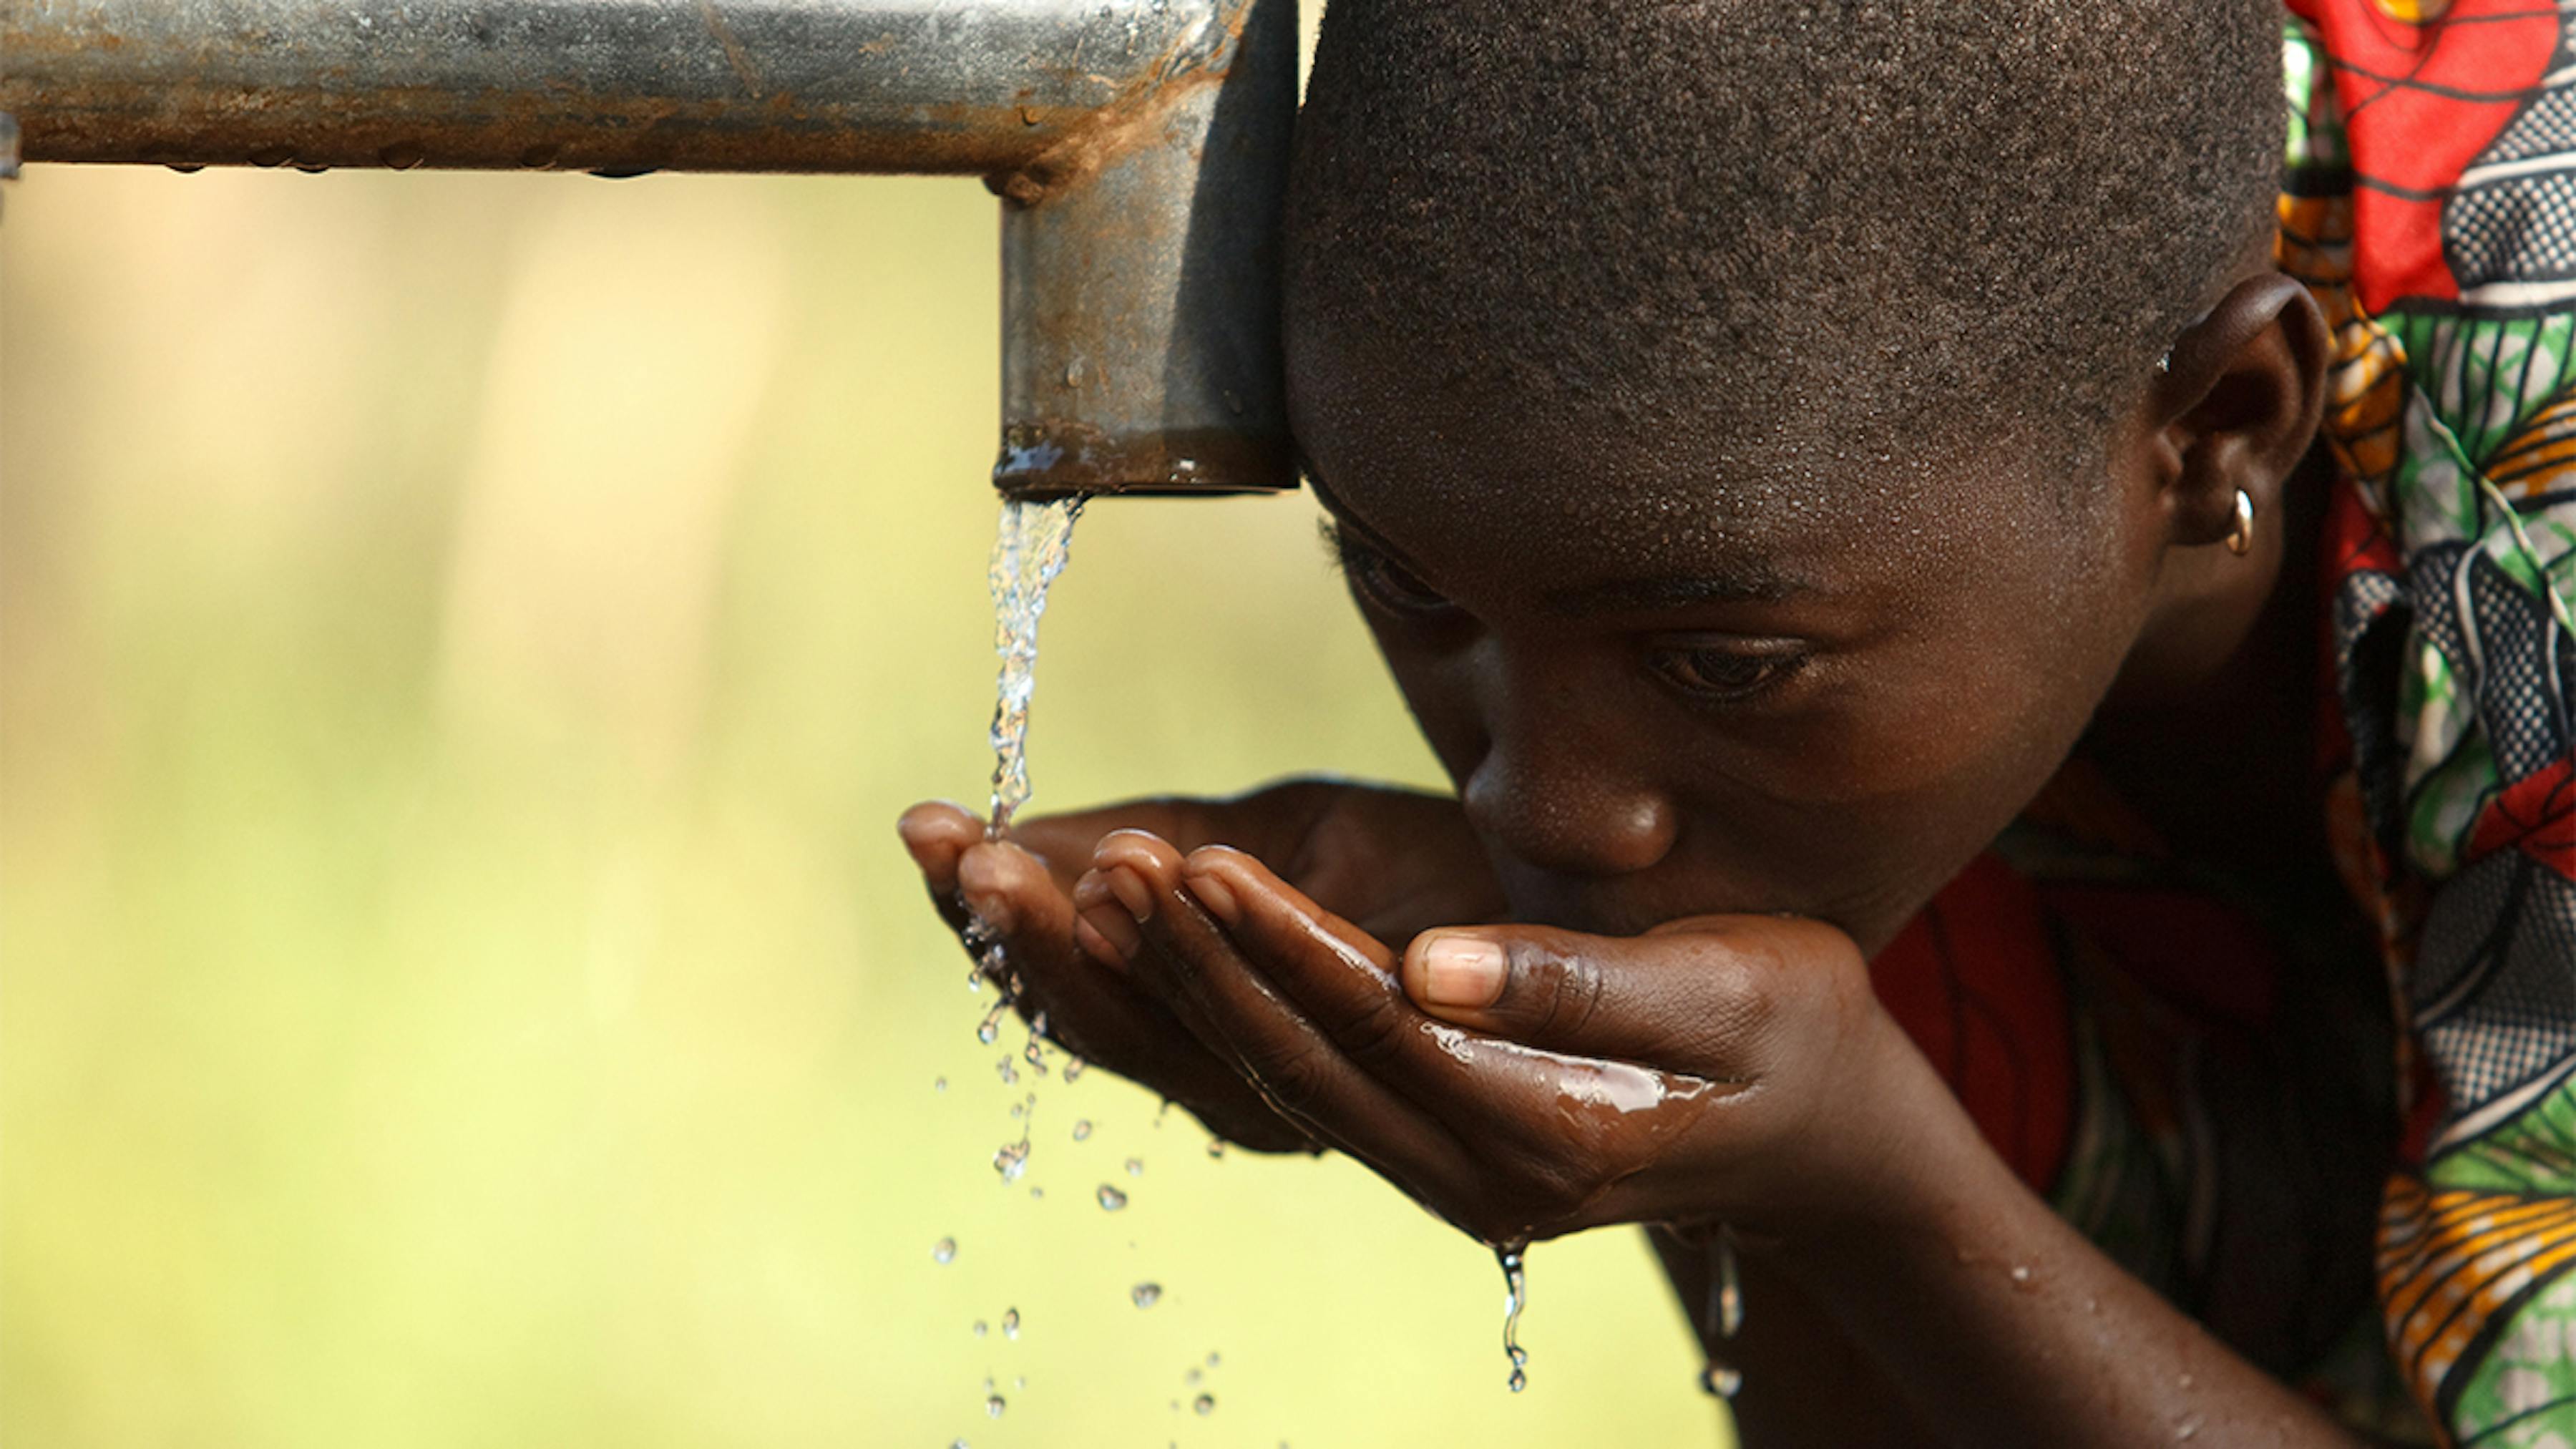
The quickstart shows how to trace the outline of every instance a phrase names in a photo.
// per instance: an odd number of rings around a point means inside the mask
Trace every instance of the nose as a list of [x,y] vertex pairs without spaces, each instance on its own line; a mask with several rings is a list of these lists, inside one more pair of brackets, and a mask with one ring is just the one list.
[[1575,732],[1546,716],[1521,715],[1501,723],[1462,789],[1462,804],[1472,824],[1522,862],[1541,871],[1601,878],[1645,870],[1665,859],[1677,836],[1677,810],[1662,792],[1623,778],[1615,762]]

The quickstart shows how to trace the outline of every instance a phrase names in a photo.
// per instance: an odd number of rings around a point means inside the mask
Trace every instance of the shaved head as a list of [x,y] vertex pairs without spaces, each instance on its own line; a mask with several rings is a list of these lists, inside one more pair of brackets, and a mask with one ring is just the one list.
[[2020,450],[2058,470],[2093,467],[2112,419],[2147,387],[2156,359],[2266,237],[2283,140],[2277,0],[2056,0],[1998,6],[1913,0],[1548,0],[1332,0],[1296,144],[1288,236],[1290,347],[1361,344],[1408,351],[1440,386],[1533,399],[1621,427],[1717,423],[1792,447],[1910,448],[1928,439]]

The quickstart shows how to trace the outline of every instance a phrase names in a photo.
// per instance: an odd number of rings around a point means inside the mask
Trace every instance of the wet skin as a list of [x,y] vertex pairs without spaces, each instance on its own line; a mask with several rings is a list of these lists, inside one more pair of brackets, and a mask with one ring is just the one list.
[[[1031,1009],[1071,1048],[1176,1098],[1246,1146],[1344,1150],[1465,1231],[1495,1243],[1614,1223],[1730,1223],[1757,1248],[1739,1413],[1747,1443],[2171,1443],[2347,1443],[2340,1430],[2101,1257],[2013,1178],[1870,991],[1865,962],[2040,789],[2078,743],[2172,835],[2228,865],[2305,880],[2318,861],[2289,809],[2249,812],[2304,775],[2306,583],[2285,561],[2312,548],[2313,501],[2293,486],[2321,406],[2324,325],[2304,292],[2251,259],[2119,420],[2106,484],[2088,489],[1997,446],[1987,458],[1846,458],[1745,435],[1631,437],[1553,401],[1448,392],[1395,344],[1289,324],[1292,409],[1364,615],[1457,792],[1455,801],[1319,780],[1225,801],[1154,801],[1030,822],[996,845],[956,806],[916,806],[901,832],[953,925],[961,901],[1001,932]],[[2221,548],[2240,486],[2264,523],[2248,557]],[[1701,1259],[1671,1234],[1658,1244],[1688,1304]]]

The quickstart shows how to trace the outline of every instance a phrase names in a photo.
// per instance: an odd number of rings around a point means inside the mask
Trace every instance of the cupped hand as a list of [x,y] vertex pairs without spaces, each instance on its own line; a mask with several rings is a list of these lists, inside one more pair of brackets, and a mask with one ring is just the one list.
[[1002,946],[1021,1012],[1069,1050],[1182,1103],[1218,1136],[1259,1151],[1319,1150],[1314,1134],[1276,1112],[1226,1058],[1208,1049],[1167,1003],[1076,940],[1082,928],[1071,894],[1105,836],[1140,829],[1188,848],[1224,843],[1277,861],[1302,892],[1383,933],[1405,934],[1440,921],[1494,919],[1504,907],[1484,857],[1455,800],[1418,792],[1318,779],[1290,781],[1230,799],[1157,798],[1016,822],[1007,841],[987,842],[983,820],[953,803],[931,802],[907,810],[897,826],[945,922],[963,938],[971,921],[982,921]]
[[1246,853],[1129,830],[1104,839],[1072,894],[1090,957],[1179,1022],[1294,1130],[1358,1158],[1437,1214],[1491,1244],[1526,1242],[1613,1222],[1727,1222],[1773,1239],[1866,1221],[1898,1192],[1896,1165],[1965,1124],[1947,1090],[1873,997],[1864,960],[1848,937],[1824,923],[1770,916],[1706,916],[1670,923],[1638,938],[1599,937],[1535,926],[1468,924],[1422,926],[1399,957],[1376,933],[1327,908]]

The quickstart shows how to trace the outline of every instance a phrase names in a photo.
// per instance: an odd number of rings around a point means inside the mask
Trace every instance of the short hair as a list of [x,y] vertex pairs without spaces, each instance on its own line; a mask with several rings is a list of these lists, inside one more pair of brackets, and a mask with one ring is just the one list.
[[2158,359],[2267,235],[2285,138],[2279,0],[1541,0],[1332,0],[1299,126],[1289,201],[1288,288],[1299,327],[1363,327],[1427,349],[1451,380],[1516,379],[1645,425],[1716,407],[1761,426],[1831,429],[1837,439],[2014,438],[2022,448],[2075,439],[2050,465],[2091,467],[2112,420],[2144,392]]

